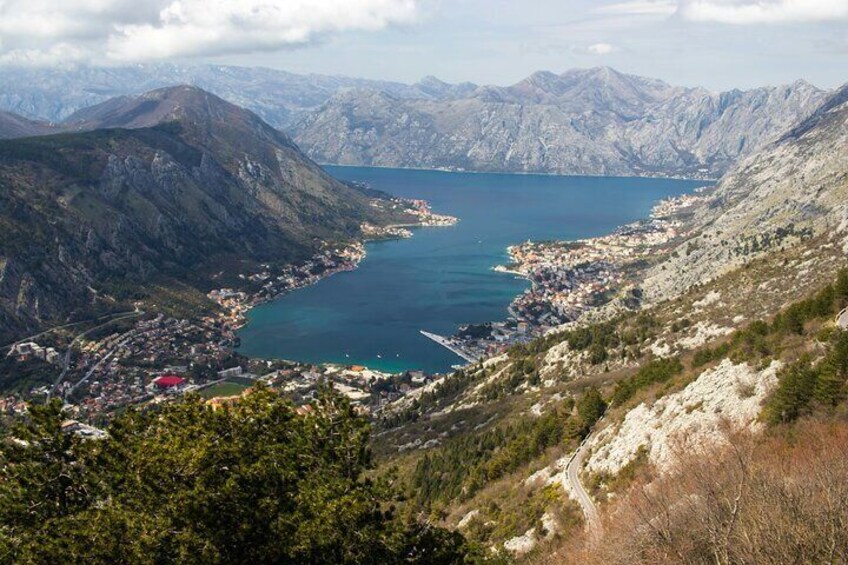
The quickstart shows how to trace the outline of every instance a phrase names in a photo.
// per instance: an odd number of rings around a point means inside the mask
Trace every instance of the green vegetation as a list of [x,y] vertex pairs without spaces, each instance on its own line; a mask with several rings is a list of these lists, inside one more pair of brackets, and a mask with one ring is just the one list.
[[822,359],[813,363],[807,355],[784,368],[779,375],[779,383],[763,410],[763,419],[772,424],[791,422],[802,416],[818,411],[825,411],[833,408],[847,398],[848,390],[848,332],[838,332],[832,336],[827,353]]
[[431,450],[418,461],[410,480],[411,492],[418,505],[427,509],[435,502],[445,502],[470,499],[485,486],[539,457],[552,447],[567,444],[573,445],[585,436],[606,410],[606,405],[598,389],[588,389],[577,402],[567,399],[538,417],[530,417],[476,434],[463,434],[449,440],[443,445]]
[[683,365],[677,357],[667,359],[659,359],[650,361],[642,366],[635,375],[617,383],[614,389],[611,402],[615,405],[620,405],[634,396],[636,392],[657,383],[665,383],[683,370]]
[[461,535],[399,518],[391,504],[396,495],[389,481],[368,479],[365,474],[371,466],[368,424],[345,399],[325,391],[308,411],[299,411],[266,388],[245,397],[236,407],[211,411],[198,396],[147,411],[131,410],[113,420],[105,440],[85,440],[61,430],[63,415],[60,402],[31,407],[27,421],[19,423],[2,440],[0,475],[0,563],[454,563],[472,560]]

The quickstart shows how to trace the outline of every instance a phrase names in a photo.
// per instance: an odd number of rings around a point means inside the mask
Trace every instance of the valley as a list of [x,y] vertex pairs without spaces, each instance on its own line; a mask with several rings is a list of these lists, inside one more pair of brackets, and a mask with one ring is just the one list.
[[[848,85],[828,92],[803,83],[715,94],[602,68],[537,74],[506,88],[423,80],[413,85],[223,67],[153,67],[19,72],[33,80],[49,75],[66,90],[47,111],[21,83],[0,88],[0,102],[30,116],[0,114],[0,341],[0,424],[5,435],[0,449],[0,561],[43,562],[71,547],[80,562],[156,562],[241,562],[248,553],[255,562],[677,563],[846,562],[848,367],[848,159]],[[270,120],[195,86],[168,86],[140,94],[132,89],[178,76],[241,96]],[[82,93],[71,86],[96,79],[107,87]],[[44,524],[56,524],[57,546],[46,541]]]

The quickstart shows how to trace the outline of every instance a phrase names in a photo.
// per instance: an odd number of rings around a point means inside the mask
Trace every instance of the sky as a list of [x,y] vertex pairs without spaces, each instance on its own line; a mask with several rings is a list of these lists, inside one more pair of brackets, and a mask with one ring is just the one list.
[[0,64],[25,66],[122,65],[153,62],[214,63],[272,67],[302,73],[334,74],[411,82],[431,74],[445,81],[508,85],[538,70],[561,72],[573,67],[609,66],[625,72],[659,78],[678,85],[700,85],[716,90],[788,83],[801,78],[828,89],[848,82],[848,0],[0,0]]

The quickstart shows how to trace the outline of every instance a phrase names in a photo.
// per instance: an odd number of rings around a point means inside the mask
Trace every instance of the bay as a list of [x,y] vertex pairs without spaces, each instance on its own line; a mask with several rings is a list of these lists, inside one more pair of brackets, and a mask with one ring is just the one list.
[[367,243],[367,256],[355,271],[338,274],[250,310],[247,325],[239,331],[242,355],[261,358],[282,358],[315,363],[330,362],[365,365],[377,370],[396,371],[419,369],[429,372],[443,372],[462,360],[420,334],[419,329],[449,336],[462,324],[504,320],[511,300],[529,286],[526,281],[490,269],[507,261],[506,247],[527,240],[571,240],[608,234],[619,226],[648,216],[652,206],[663,197],[687,193],[706,182],[690,180],[467,173],[399,169],[327,166],[327,170],[339,179],[362,182],[396,196],[429,200],[435,212],[457,216],[461,222],[450,228],[416,228],[413,239]]

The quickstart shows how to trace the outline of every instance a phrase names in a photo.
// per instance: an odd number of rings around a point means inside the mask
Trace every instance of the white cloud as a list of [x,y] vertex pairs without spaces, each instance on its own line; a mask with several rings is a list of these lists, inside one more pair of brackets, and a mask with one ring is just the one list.
[[723,23],[740,25],[765,23],[770,24],[783,24],[848,20],[848,0],[681,0],[679,14],[686,19],[694,21]]
[[618,50],[614,45],[607,43],[597,43],[586,47],[586,53],[594,55],[605,55],[613,53]]
[[676,0],[632,0],[603,6],[597,9],[597,12],[605,14],[616,15],[643,16],[670,16],[676,12],[678,5]]
[[27,64],[83,59],[120,62],[150,60],[177,57],[207,56],[277,50],[308,44],[330,34],[347,31],[371,31],[414,22],[419,15],[418,0],[46,0],[0,0],[0,61]]

